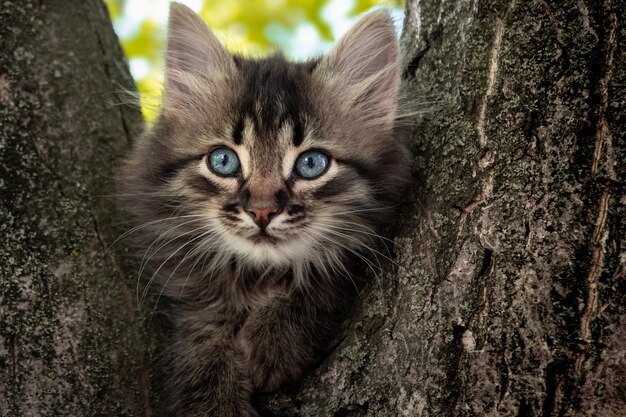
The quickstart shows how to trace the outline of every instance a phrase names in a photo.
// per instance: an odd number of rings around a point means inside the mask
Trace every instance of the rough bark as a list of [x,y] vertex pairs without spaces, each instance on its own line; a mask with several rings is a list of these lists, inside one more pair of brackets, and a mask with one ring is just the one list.
[[408,2],[403,38],[405,90],[432,102],[433,112],[415,126],[411,140],[415,156],[415,179],[396,240],[395,261],[363,297],[359,312],[349,324],[343,340],[303,384],[269,400],[268,408],[274,415],[335,416],[626,416],[626,186],[626,39],[624,1],[463,0],[413,1]]
[[43,416],[150,415],[146,356],[150,342],[135,312],[134,285],[121,270],[134,270],[117,250],[106,251],[122,222],[116,214],[111,196],[115,169],[142,123],[138,111],[121,103],[120,88],[135,88],[105,7],[100,0],[0,1],[0,190],[2,197],[0,224],[3,241],[0,247],[0,416]]

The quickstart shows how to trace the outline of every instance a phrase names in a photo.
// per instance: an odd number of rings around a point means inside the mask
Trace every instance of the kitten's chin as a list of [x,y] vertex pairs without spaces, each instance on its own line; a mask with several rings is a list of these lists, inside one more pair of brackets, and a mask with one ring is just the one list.
[[279,239],[276,238],[265,233],[260,233],[256,235],[249,238],[254,244],[261,245],[265,245],[274,246],[279,244]]
[[235,255],[239,259],[253,266],[262,268],[270,266],[279,267],[283,267],[302,262],[306,258],[311,254],[312,248],[307,243],[300,239],[279,239],[266,234],[258,234],[248,238],[230,234],[225,236],[225,242],[228,247]]

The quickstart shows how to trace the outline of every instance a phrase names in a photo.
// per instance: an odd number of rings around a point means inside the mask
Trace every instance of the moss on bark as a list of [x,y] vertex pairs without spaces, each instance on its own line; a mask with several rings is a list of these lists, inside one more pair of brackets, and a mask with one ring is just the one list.
[[100,1],[25,1],[3,2],[0,11],[0,160],[2,204],[0,215],[3,243],[0,247],[0,413],[8,416],[29,415],[108,415],[113,416],[150,414],[146,357],[150,342],[135,311],[132,281],[123,273],[125,260],[119,248],[105,251],[121,226],[112,199],[115,170],[141,125],[141,117],[137,110],[123,104],[124,99],[118,94],[121,88],[135,89],[105,7]]

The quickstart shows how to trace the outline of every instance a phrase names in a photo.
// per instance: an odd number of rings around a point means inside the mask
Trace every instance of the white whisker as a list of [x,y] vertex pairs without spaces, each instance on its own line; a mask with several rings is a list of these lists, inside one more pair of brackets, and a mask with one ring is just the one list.
[[[405,267],[399,264],[389,256],[386,255],[379,251],[374,249],[362,242],[362,247],[370,251],[376,255],[381,256],[392,263],[396,266],[400,268],[404,268]],[[369,234],[358,230],[346,228],[342,228],[334,226],[328,225],[323,225],[330,229],[336,229],[348,231],[352,232]],[[348,235],[335,231],[328,230],[328,232],[333,233],[352,240],[361,242],[359,240]],[[375,235],[377,237],[381,236]]]
[[[155,302],[155,303],[152,315],[155,313],[160,299],[163,293],[169,282],[181,265],[185,262],[188,257],[193,257],[195,251],[198,247],[198,244],[195,244],[193,249],[187,252],[179,262],[172,272],[171,272],[166,281],[162,284],[160,292]],[[185,246],[195,240],[203,238],[208,235],[212,234],[213,232],[212,230],[208,230],[182,246]],[[188,272],[188,277],[193,269],[193,268]],[[194,264],[194,267],[197,262],[197,260]],[[202,240],[199,242],[202,243]],[[201,259],[200,257],[197,259]]]
[[[176,225],[170,228],[166,231],[159,234],[152,242],[145,251],[141,261],[137,279],[136,294],[138,306],[142,306],[141,305],[139,294],[139,289],[143,273],[148,264],[149,260],[164,247],[175,240],[179,237],[178,235],[173,237],[168,241],[159,246],[148,258],[148,254],[153,246],[158,242],[165,238],[166,234],[167,234],[176,229],[185,225],[199,221],[200,219],[195,219],[193,220]],[[179,236],[183,236],[186,234],[184,234]],[[140,298],[143,300],[143,296]]]
[[[327,236],[323,234],[322,234],[312,230],[308,231],[320,238],[327,240],[332,243],[344,249],[353,254],[365,262],[374,274],[378,282],[380,283],[380,278],[376,271],[375,266],[368,260],[356,251],[353,249],[343,244],[338,241]],[[379,267],[380,269],[380,264]]]
[[[142,295],[142,298],[140,308],[140,310],[143,305],[143,303],[147,294],[148,288],[165,264],[173,257],[185,247],[189,244],[204,236],[202,235],[197,236],[183,244],[169,255],[166,260],[162,262],[155,272],[154,272],[149,280],[147,285]],[[200,226],[200,228],[194,229],[193,233],[198,230],[205,228]]]
[[121,235],[113,242],[108,246],[105,253],[106,253],[117,243],[129,235],[142,229],[151,226],[155,224],[160,223],[167,221],[173,221],[185,218],[194,217],[205,217],[201,215],[184,215],[186,216],[169,217],[161,219],[155,220],[141,224],[132,228],[125,232]]

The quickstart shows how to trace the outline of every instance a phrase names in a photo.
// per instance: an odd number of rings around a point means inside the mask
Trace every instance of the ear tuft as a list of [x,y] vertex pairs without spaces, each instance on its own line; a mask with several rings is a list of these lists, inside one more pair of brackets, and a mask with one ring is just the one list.
[[167,42],[165,83],[166,87],[164,105],[166,109],[170,106],[177,106],[189,93],[191,88],[201,80],[208,82],[221,78],[233,69],[233,59],[199,15],[186,6],[175,2],[170,5]]
[[399,49],[396,32],[388,12],[378,10],[366,15],[358,21],[321,62],[316,71],[334,88],[338,88],[341,93],[346,104],[350,106],[360,105],[361,109],[372,115],[378,113],[377,120],[383,123],[394,122],[400,77],[399,72]]

